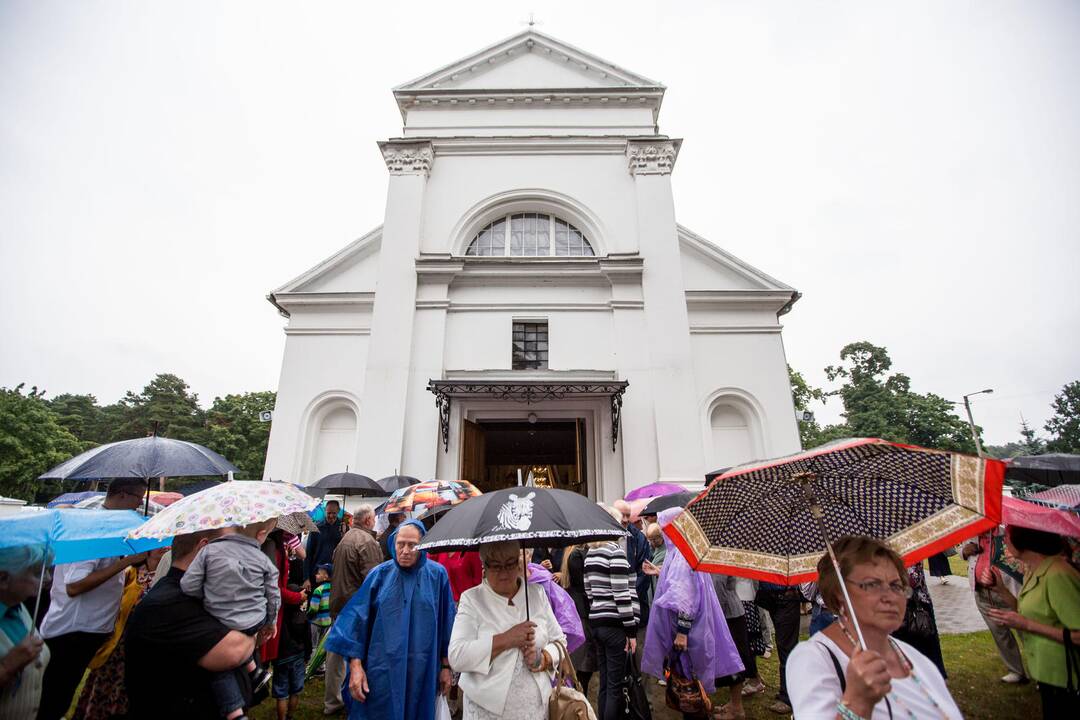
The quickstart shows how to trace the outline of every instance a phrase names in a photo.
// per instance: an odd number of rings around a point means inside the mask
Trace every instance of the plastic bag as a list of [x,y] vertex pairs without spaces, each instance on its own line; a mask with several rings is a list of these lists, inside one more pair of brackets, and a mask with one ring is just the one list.
[[438,695],[436,699],[436,703],[434,720],[451,720],[451,713],[446,696],[444,695]]

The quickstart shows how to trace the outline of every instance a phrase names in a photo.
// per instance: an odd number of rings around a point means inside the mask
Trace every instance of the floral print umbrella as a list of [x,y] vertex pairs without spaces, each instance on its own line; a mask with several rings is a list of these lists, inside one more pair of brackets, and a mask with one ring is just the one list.
[[231,526],[242,526],[297,512],[306,512],[317,506],[320,501],[290,484],[260,481],[233,481],[220,484],[177,501],[134,530],[129,538],[165,537]]
[[383,512],[388,513],[421,512],[443,505],[455,505],[483,493],[467,480],[432,480],[402,488],[394,492],[386,503]]

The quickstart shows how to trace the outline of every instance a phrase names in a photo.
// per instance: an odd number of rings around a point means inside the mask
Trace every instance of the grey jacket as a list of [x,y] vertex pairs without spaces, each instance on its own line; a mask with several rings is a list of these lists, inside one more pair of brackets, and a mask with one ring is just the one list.
[[281,600],[278,585],[278,570],[262,550],[256,540],[239,534],[230,534],[213,541],[197,554],[180,581],[181,589],[185,594],[202,599],[206,610],[228,628],[241,631],[246,631],[276,621]]
[[733,619],[744,616],[745,612],[743,605],[736,592],[737,577],[719,574],[713,574],[711,579],[718,599],[726,619]]

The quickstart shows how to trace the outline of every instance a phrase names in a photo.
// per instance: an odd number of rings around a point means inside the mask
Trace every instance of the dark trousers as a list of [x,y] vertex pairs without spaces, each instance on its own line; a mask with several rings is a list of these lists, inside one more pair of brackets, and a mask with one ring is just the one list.
[[800,611],[801,597],[797,591],[788,591],[776,595],[775,600],[767,610],[774,626],[780,665],[780,688],[776,698],[790,706],[790,699],[787,691],[786,672],[786,664],[788,656],[798,643],[801,617]]
[[42,681],[42,693],[37,720],[57,720],[63,717],[71,704],[76,689],[93,657],[112,633],[96,633],[74,632],[57,636],[46,640],[50,653],[50,660],[46,668]]
[[620,627],[593,625],[593,634],[596,645],[597,663],[599,667],[600,681],[598,692],[598,720],[618,720],[622,714],[622,699],[620,687],[626,665],[626,648],[627,637],[625,631]]
[[1076,710],[1075,697],[1064,688],[1040,682],[1038,686],[1040,693],[1042,705],[1042,717],[1046,720],[1063,720],[1076,717]]

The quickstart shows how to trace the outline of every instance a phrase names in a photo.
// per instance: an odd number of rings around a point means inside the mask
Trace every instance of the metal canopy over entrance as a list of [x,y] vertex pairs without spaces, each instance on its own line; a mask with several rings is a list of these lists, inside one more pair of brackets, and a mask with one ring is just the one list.
[[550,381],[515,382],[475,380],[430,380],[426,389],[434,394],[439,413],[441,438],[446,452],[449,448],[450,416],[451,399],[456,398],[488,397],[498,400],[510,400],[521,403],[529,404],[546,400],[557,400],[572,397],[606,397],[610,398],[612,452],[616,449],[619,434],[622,397],[629,385],[628,381],[582,381],[578,382]]

